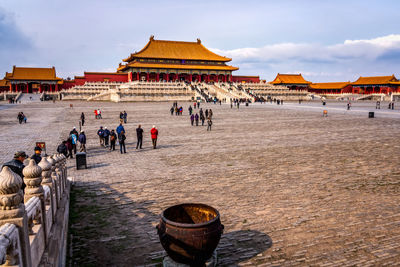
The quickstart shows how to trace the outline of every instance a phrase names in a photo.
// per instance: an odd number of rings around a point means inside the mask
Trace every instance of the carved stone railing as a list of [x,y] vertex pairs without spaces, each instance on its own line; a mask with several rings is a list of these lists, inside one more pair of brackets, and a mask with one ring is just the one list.
[[[34,160],[29,160],[29,164],[23,169],[23,179],[26,185],[25,192],[21,191],[22,178],[6,166],[0,171],[0,266],[39,266],[43,260],[44,255],[55,254],[50,257],[52,261],[47,258],[46,263],[55,266],[63,265],[64,260],[65,239],[68,221],[69,197],[69,183],[67,179],[66,164],[66,159],[64,155],[57,154],[50,157],[44,157],[37,166]],[[55,249],[55,245],[60,247]]]

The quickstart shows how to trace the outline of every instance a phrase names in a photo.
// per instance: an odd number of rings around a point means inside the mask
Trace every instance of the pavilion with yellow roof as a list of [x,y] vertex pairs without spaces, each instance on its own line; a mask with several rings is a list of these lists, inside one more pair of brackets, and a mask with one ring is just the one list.
[[195,42],[156,40],[151,36],[149,41],[143,49],[130,55],[129,57],[123,60],[126,64],[120,64],[117,70],[119,72],[129,73],[129,80],[162,81],[179,81],[183,80],[188,81],[202,81],[206,82],[213,81],[221,81],[223,82],[232,81],[232,71],[238,70],[238,68],[225,64],[232,59],[215,54],[202,45],[200,39]]
[[380,93],[388,94],[392,92],[397,92],[400,85],[399,80],[394,75],[390,76],[383,76],[359,77],[356,81],[352,83],[353,89],[353,93],[365,94]]
[[269,82],[271,83],[269,84],[286,86],[290,89],[297,90],[304,90],[308,88],[309,84],[311,84],[311,82],[305,80],[301,74],[282,74],[278,73],[276,77],[273,81]]

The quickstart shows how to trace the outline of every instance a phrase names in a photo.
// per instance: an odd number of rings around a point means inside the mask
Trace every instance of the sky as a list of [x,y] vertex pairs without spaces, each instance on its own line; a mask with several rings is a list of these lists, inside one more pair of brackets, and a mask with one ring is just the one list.
[[232,58],[230,65],[240,67],[233,75],[256,75],[271,82],[278,73],[301,73],[308,81],[317,82],[354,81],[360,76],[396,75],[400,79],[400,0],[361,1],[357,0],[266,0],[262,1],[216,0],[211,1],[169,0],[140,1],[128,0],[0,0],[0,80],[5,72],[12,72],[12,65],[28,67],[56,67],[57,76],[64,78],[82,75],[84,71],[115,71],[119,63],[130,54],[143,48],[152,34],[159,40],[194,41],[199,37],[203,45],[218,54]]

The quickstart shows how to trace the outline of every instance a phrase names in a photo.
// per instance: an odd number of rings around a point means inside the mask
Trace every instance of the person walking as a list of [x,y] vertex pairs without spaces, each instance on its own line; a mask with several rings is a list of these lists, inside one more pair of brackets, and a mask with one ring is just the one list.
[[376,109],[380,109],[380,101],[377,101],[376,104]]
[[100,128],[97,132],[98,137],[99,135],[100,146],[104,146],[104,131],[102,126],[100,126]]
[[83,112],[82,112],[80,117],[81,121],[81,126],[84,126],[85,120],[85,116]]
[[197,103],[197,107],[199,110],[200,106],[200,101],[198,101]]
[[17,118],[19,122],[19,124],[22,124],[23,118],[23,113],[21,112],[19,112]]
[[197,103],[195,102],[193,104],[195,110],[196,108]]
[[174,112],[174,107],[171,107],[170,111],[171,115],[172,116]]
[[33,159],[34,159],[36,163],[36,164],[40,164],[39,163],[41,160],[42,159],[41,154],[42,149],[40,147],[36,146],[34,149],[34,155],[30,158]]
[[207,121],[207,131],[211,131],[212,121],[210,117],[209,117]]
[[122,125],[123,121],[123,112],[120,112],[119,119],[120,117],[120,122]]
[[194,124],[194,115],[193,113],[190,117],[192,127]]
[[350,110],[351,106],[351,103],[349,101],[347,104],[347,110]]
[[196,112],[195,117],[196,126],[198,126],[199,118],[199,116]]
[[120,148],[121,155],[123,153],[126,153],[125,141],[126,139],[125,133],[126,132],[122,131],[121,132],[118,136]]
[[155,126],[154,124],[151,130],[150,129],[151,136],[153,147],[153,149],[156,149],[157,140],[158,138],[158,131]]
[[78,136],[78,140],[80,144],[80,152],[86,152],[86,136],[83,130],[80,133],[79,138]]
[[15,173],[20,176],[22,180],[22,184],[21,188],[23,191],[23,193],[26,186],[26,185],[23,179],[23,170],[25,166],[23,163],[28,156],[26,154],[24,151],[17,151],[14,155],[14,156],[13,160],[7,162],[1,167],[3,168],[7,166],[9,168]]
[[125,125],[127,122],[127,113],[125,110],[123,114],[123,118]]
[[77,141],[78,137],[77,132],[75,129],[75,128],[73,129],[76,131],[72,131],[70,134],[70,137],[72,141],[72,148],[74,152],[74,154],[76,154],[77,146]]
[[205,117],[208,118],[209,112],[207,108],[205,111]]
[[106,128],[108,127],[105,127],[103,137],[104,135],[105,147],[108,147],[109,143],[109,141],[110,131]]
[[137,138],[137,142],[136,149],[140,148],[141,149],[142,149],[142,145],[143,133],[143,129],[142,129],[140,124],[139,123],[137,130],[136,128]]
[[192,115],[193,108],[192,110],[191,104],[188,109],[189,113],[189,115]]
[[209,116],[208,116],[212,121],[213,113],[212,109],[211,108],[208,113]]
[[115,150],[115,145],[117,137],[117,136],[114,131],[115,130],[111,130],[110,137],[110,151],[113,150]]

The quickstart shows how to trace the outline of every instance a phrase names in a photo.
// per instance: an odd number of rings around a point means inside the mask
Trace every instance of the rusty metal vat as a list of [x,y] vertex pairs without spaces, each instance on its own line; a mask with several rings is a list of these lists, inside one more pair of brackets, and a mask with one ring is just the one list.
[[162,245],[170,257],[176,262],[188,264],[192,266],[203,266],[206,261],[211,257],[219,242],[225,226],[221,225],[219,212],[214,208],[205,204],[187,203],[173,206],[168,208],[162,212],[160,222],[157,226],[158,234]]

